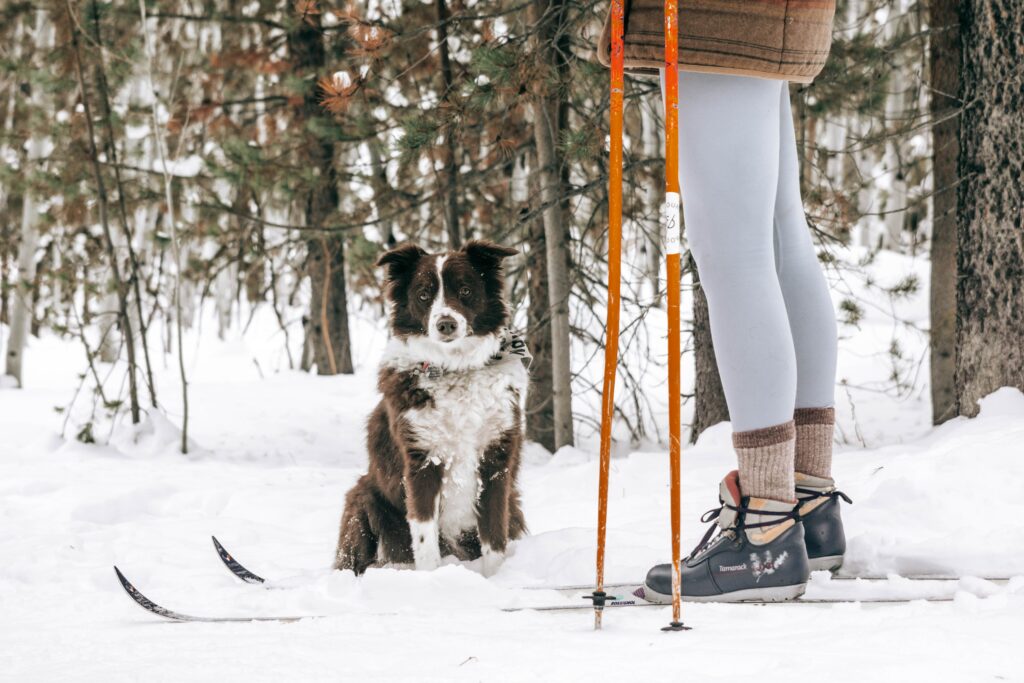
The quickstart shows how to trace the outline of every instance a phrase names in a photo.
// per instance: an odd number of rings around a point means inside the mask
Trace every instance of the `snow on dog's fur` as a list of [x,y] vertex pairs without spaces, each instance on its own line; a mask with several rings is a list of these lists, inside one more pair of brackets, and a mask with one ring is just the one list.
[[485,574],[494,571],[510,542],[526,532],[516,484],[522,438],[522,423],[519,398],[527,386],[527,373],[519,357],[499,354],[509,311],[503,297],[502,260],[517,252],[486,241],[472,241],[456,252],[432,256],[415,245],[404,245],[382,255],[377,265],[387,267],[387,288],[391,309],[391,337],[380,366],[378,386],[383,397],[369,418],[367,433],[369,468],[347,495],[334,567],[361,573],[374,564],[413,563],[417,569],[433,569],[448,553],[466,561],[483,556]]

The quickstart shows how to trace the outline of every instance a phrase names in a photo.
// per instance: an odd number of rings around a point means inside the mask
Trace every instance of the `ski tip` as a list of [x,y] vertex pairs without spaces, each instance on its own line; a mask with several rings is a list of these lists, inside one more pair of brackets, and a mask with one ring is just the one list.
[[140,597],[141,598],[145,599],[135,586],[130,582],[116,565],[113,568],[118,579],[121,585],[124,589],[137,603]]
[[118,579],[122,587],[135,602],[145,607],[144,601],[149,602],[141,593],[126,577],[116,565],[113,568]]
[[115,573],[122,587],[132,600],[148,610],[145,603],[149,601],[139,591],[126,577],[116,565],[112,568],[114,568]]
[[254,584],[262,584],[266,582],[264,578],[251,572],[234,558],[219,541],[215,536],[211,535],[212,542],[219,557],[226,567],[238,578],[244,582]]
[[121,585],[133,602],[149,613],[162,617],[171,621],[195,621],[202,620],[169,610],[154,602],[141,593],[126,577],[115,564],[114,570]]

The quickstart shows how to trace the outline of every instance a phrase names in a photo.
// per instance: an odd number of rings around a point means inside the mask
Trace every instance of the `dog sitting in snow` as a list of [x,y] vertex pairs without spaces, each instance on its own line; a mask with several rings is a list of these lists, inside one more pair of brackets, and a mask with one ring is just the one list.
[[483,557],[483,574],[490,575],[501,562],[509,542],[526,533],[516,481],[522,440],[520,397],[527,387],[529,355],[523,340],[507,331],[509,312],[503,296],[502,260],[518,252],[486,241],[471,241],[458,251],[433,256],[414,245],[402,245],[382,255],[376,265],[386,267],[391,336],[379,369],[378,388],[383,397],[369,418],[367,433],[369,469],[347,494],[334,567],[362,573],[370,566],[394,563],[413,563],[416,569],[435,569],[447,554],[466,561]]

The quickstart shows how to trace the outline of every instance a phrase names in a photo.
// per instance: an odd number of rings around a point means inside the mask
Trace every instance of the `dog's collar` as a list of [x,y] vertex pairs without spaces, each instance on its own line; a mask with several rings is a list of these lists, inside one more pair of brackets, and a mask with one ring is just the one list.
[[455,371],[447,370],[440,366],[431,364],[430,362],[424,361],[417,367],[412,370],[412,373],[423,376],[429,379],[437,379],[446,374],[449,374]]
[[[489,367],[497,364],[509,358],[518,358],[528,370],[532,362],[532,357],[522,334],[513,331],[507,328],[503,328],[500,333],[500,345],[498,351],[481,367]],[[446,375],[470,372],[481,368],[470,368],[455,370],[446,368],[441,365],[435,364],[428,361],[423,361],[411,370],[412,373],[431,379],[438,379]]]

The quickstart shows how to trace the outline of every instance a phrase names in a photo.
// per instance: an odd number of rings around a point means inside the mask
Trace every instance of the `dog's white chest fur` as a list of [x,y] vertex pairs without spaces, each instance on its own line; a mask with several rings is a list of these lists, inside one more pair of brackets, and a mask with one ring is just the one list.
[[526,372],[519,360],[512,357],[496,364],[468,371],[452,372],[436,378],[420,377],[420,385],[432,395],[432,405],[407,412],[405,417],[415,434],[417,443],[428,451],[432,462],[443,467],[438,519],[440,535],[452,540],[457,539],[461,531],[476,529],[477,504],[481,490],[478,469],[486,447],[515,425],[514,405],[518,395],[512,389],[522,390],[526,381]]

